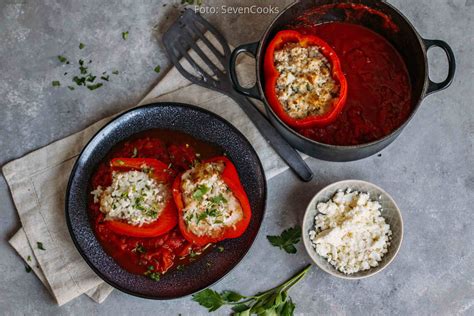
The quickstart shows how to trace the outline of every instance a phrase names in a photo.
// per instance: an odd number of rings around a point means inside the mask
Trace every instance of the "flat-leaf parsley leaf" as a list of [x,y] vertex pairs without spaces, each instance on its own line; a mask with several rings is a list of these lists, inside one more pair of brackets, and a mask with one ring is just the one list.
[[288,290],[302,279],[312,266],[310,264],[300,272],[285,282],[278,286],[264,292],[251,296],[245,296],[233,291],[224,291],[219,293],[211,289],[204,290],[194,295],[192,299],[201,305],[207,308],[209,312],[215,311],[224,305],[231,305],[235,315],[241,316],[254,314],[263,315],[293,315],[295,305],[288,295]]
[[280,236],[267,236],[267,238],[272,245],[279,248],[284,250],[288,253],[294,254],[298,251],[294,245],[300,241],[301,237],[301,228],[297,226],[294,227],[284,230]]

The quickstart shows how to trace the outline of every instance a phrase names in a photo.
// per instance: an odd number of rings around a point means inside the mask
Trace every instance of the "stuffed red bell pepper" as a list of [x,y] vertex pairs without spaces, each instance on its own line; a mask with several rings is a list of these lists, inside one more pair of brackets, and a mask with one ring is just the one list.
[[347,84],[337,56],[333,49],[324,41],[313,35],[305,35],[293,30],[284,30],[277,33],[266,49],[264,61],[265,94],[269,104],[282,121],[288,125],[295,128],[322,126],[329,124],[338,117],[345,103],[347,92]]
[[251,209],[247,196],[239,178],[236,168],[229,159],[223,156],[219,156],[198,163],[190,169],[176,177],[173,184],[173,195],[178,211],[179,228],[184,237],[193,244],[200,246],[230,238],[240,237],[248,227],[251,217]]
[[105,223],[108,228],[118,234],[136,237],[154,237],[169,232],[177,223],[177,211],[173,201],[171,190],[171,175],[167,165],[160,161],[152,158],[113,158],[110,163],[112,170],[112,184],[106,188],[100,187],[93,191],[95,201],[100,202],[100,211],[105,214]]

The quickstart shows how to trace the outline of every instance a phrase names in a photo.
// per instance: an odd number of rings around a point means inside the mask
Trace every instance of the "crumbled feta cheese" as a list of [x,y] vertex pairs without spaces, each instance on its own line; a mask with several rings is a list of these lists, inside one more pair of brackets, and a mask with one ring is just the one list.
[[130,224],[139,226],[153,222],[159,217],[170,197],[169,191],[169,187],[152,179],[147,173],[140,171],[130,171],[126,172],[113,172],[112,177],[112,184],[104,190],[100,185],[91,193],[94,197],[94,203],[100,202],[100,211],[106,215],[104,220],[123,220]]
[[325,56],[320,53],[318,47],[314,46],[302,47],[295,43],[287,43],[281,49],[274,51],[274,58],[275,66],[279,73],[275,89],[278,97],[286,112],[293,118],[304,118],[310,115],[321,115],[326,113],[330,108],[339,91],[339,86],[332,77],[331,72],[331,65]]
[[205,235],[215,237],[222,233],[223,229],[227,227],[234,226],[243,218],[243,212],[240,203],[222,179],[221,174],[224,169],[224,164],[220,162],[198,164],[183,174],[181,183],[184,203],[183,216],[188,229],[194,234],[198,236]]
[[392,233],[389,226],[381,215],[381,206],[379,202],[370,200],[369,194],[348,189],[344,192],[340,190],[327,202],[318,203],[316,207],[319,213],[316,215],[314,229],[308,233],[313,246],[318,254],[326,258],[329,263],[345,274],[350,274],[369,269],[378,265],[389,246]]

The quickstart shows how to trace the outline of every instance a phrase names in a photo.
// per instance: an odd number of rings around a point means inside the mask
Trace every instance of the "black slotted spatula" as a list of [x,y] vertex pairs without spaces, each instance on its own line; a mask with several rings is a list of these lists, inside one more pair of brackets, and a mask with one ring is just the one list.
[[[233,99],[241,108],[253,123],[267,142],[271,145],[278,154],[303,181],[311,181],[313,173],[295,149],[289,145],[268,120],[247,97],[235,91],[229,75],[231,50],[225,38],[208,22],[198,14],[188,8],[171,26],[163,35],[163,44],[173,64],[184,77],[193,83],[225,94]],[[220,44],[220,48],[212,43],[207,34],[211,35]],[[187,62],[191,68],[185,68],[182,62]],[[216,60],[214,63],[211,59]]]

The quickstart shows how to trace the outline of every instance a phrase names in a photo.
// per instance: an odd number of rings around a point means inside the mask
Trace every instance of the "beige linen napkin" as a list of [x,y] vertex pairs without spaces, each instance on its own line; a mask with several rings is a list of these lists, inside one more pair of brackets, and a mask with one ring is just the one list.
[[[10,243],[54,296],[58,304],[62,305],[84,293],[97,302],[103,302],[113,289],[101,280],[84,261],[74,246],[67,229],[64,213],[65,191],[72,167],[81,150],[92,136],[113,117],[108,117],[97,122],[82,131],[60,140],[5,165],[2,170],[10,189],[23,227],[10,239]],[[180,75],[176,68],[172,68],[158,85],[141,101],[138,105],[161,101],[168,101],[190,103],[207,109],[225,118],[240,130],[249,140],[259,155],[265,170],[267,178],[273,177],[288,168],[259,133],[253,124],[234,101],[224,95],[190,83]],[[249,76],[254,70],[252,65],[243,62],[239,69],[244,75],[243,82],[249,81]],[[45,250],[38,249],[37,241],[44,245]]]

